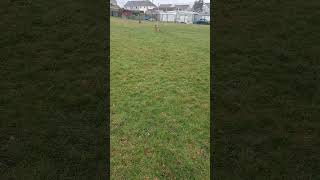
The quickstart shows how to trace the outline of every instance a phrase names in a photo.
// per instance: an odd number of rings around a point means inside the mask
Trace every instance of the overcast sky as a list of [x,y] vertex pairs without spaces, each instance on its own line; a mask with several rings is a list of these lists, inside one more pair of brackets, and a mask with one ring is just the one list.
[[[155,5],[158,5],[158,3],[161,4],[193,4],[195,0],[153,0],[153,2]],[[125,6],[123,5],[129,0],[117,0],[117,4],[121,7]],[[204,0],[205,3],[209,3],[211,1],[209,0]],[[151,1],[152,3],[152,0],[150,0]]]

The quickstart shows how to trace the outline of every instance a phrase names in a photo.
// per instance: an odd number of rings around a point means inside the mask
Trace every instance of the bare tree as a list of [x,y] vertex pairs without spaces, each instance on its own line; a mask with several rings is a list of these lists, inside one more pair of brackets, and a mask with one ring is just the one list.
[[193,7],[193,11],[196,12],[202,12],[203,10],[203,6],[204,4],[203,0],[197,0],[199,1],[195,1]]

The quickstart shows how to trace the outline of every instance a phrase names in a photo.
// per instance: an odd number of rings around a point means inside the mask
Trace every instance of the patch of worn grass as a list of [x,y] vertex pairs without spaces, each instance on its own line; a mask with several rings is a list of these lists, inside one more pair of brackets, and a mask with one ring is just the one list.
[[209,63],[210,45],[209,26],[174,24],[160,24],[161,32],[154,32],[153,27],[154,23],[144,22],[140,24],[136,21],[111,18],[111,121],[111,178],[116,179],[151,179],[155,178],[162,179],[209,179],[209,109],[209,80],[210,76]]

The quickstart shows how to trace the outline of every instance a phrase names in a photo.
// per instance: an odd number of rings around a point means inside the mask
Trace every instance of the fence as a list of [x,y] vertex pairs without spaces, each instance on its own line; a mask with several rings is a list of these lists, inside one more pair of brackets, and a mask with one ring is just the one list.
[[198,14],[191,12],[161,12],[160,15],[160,21],[167,22],[171,22],[182,23],[191,24],[195,22],[200,20],[201,19],[205,19],[210,22],[210,15],[205,14],[207,15]]
[[159,20],[165,22],[176,22],[176,14],[159,14]]
[[205,19],[210,22],[210,15],[205,14],[205,15],[193,13],[194,12],[175,12],[177,11],[170,12],[150,13],[141,13],[133,12],[125,10],[119,10],[118,12],[112,11],[111,16],[118,17],[120,17],[124,19],[139,20],[143,21],[144,20],[152,21],[156,21],[158,20],[162,22],[182,23],[191,24],[201,19]]
[[178,12],[176,15],[176,22],[182,23],[191,24],[194,22],[194,13],[188,12]]

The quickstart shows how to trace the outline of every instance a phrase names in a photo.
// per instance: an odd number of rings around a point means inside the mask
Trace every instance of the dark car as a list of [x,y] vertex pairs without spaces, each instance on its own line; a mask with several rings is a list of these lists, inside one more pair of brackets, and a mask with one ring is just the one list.
[[156,21],[156,19],[151,17],[148,17],[144,19],[147,21]]
[[148,20],[147,21],[151,19],[151,17],[149,16],[144,16],[144,20]]
[[209,25],[210,24],[208,20],[204,19],[200,19],[194,23],[197,24],[202,24]]

